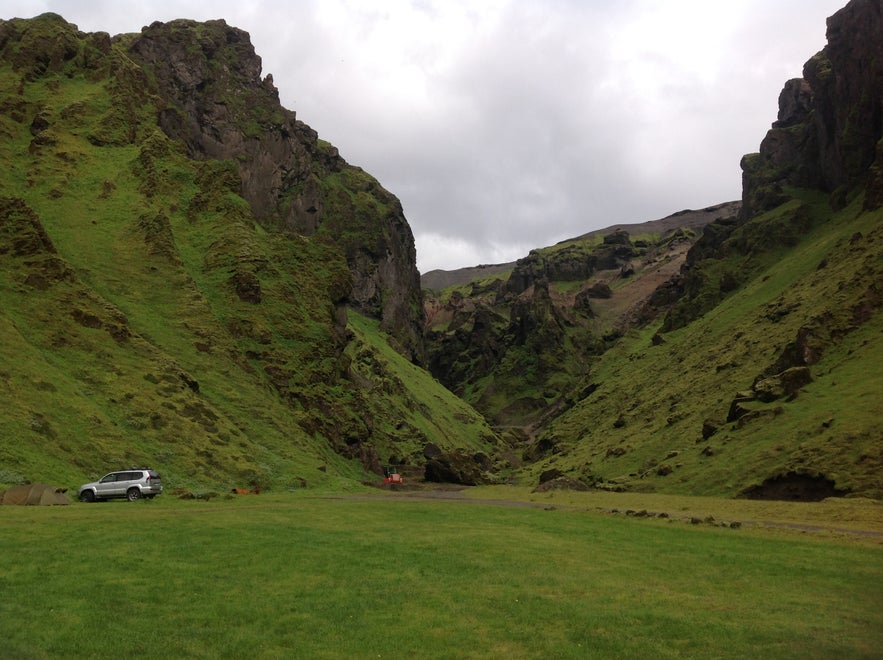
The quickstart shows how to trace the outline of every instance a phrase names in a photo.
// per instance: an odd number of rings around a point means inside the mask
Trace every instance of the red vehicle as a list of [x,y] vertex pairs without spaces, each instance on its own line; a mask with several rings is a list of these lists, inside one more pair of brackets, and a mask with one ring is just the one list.
[[384,477],[383,484],[401,484],[403,483],[401,475],[399,474],[396,466],[384,466]]

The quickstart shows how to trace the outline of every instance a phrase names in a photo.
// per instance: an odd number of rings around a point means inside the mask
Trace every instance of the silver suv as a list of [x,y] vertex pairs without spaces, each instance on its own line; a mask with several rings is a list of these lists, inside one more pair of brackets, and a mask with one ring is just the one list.
[[126,498],[130,501],[135,501],[143,497],[152,498],[163,492],[161,476],[156,472],[147,468],[131,468],[131,469],[109,473],[96,482],[87,483],[81,486],[78,491],[79,500],[85,502],[91,502],[114,498]]

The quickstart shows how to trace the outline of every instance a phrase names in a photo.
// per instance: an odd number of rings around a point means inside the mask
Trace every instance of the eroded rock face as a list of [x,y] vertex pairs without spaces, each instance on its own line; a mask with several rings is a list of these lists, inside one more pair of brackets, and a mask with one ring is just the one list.
[[[159,116],[159,124],[169,136],[183,141],[191,155],[200,159],[238,160],[243,195],[249,202],[257,219],[265,221],[279,212],[278,201],[286,190],[307,180],[310,173],[309,132],[306,126],[297,124],[294,113],[283,109],[278,103],[278,93],[269,77],[261,81],[261,58],[256,55],[246,32],[226,25],[223,20],[201,23],[179,20],[168,23],[156,22],[145,28],[129,49],[131,54],[152,71],[162,94],[169,103]],[[292,204],[280,215],[285,226],[307,233],[312,222],[297,212],[302,205]]]
[[523,344],[533,335],[541,330],[548,341],[560,337],[562,333],[562,321],[559,311],[553,303],[549,290],[549,283],[545,279],[534,284],[532,295],[519,298],[513,302],[508,331],[516,343]]
[[432,458],[428,458],[425,468],[425,481],[437,483],[451,483],[472,486],[490,483],[484,472],[491,467],[487,456],[481,453],[472,455],[462,451],[440,452]]
[[577,245],[562,248],[546,255],[534,250],[528,256],[518,260],[504,288],[503,294],[519,295],[543,279],[558,281],[572,281],[587,280],[598,270],[618,269],[624,267],[637,253],[627,231],[619,229],[603,237],[602,244],[589,251]]
[[[349,303],[368,315],[380,319],[382,328],[393,336],[400,351],[419,364],[424,361],[422,332],[423,306],[413,237],[398,200],[367,173],[348,164],[331,145],[319,141],[317,133],[281,105],[271,74],[261,79],[261,59],[255,52],[248,34],[219,20],[202,23],[180,19],[168,23],[154,22],[132,41],[129,51],[133,59],[152,73],[163,101],[158,121],[166,135],[182,142],[193,159],[233,161],[237,165],[243,197],[247,200],[256,219],[267,228],[289,230],[306,236],[321,234],[341,247],[351,271],[352,289],[346,296]],[[245,291],[246,298],[255,299],[254,291]]]
[[476,373],[483,374],[490,372],[495,364],[506,351],[505,331],[507,326],[506,320],[488,306],[483,304],[477,304],[469,309],[455,312],[447,334],[427,332],[429,370],[447,387],[455,392],[462,388],[463,383],[474,377]]
[[[782,185],[794,185],[833,191],[839,187],[859,185],[877,158],[877,145],[883,134],[883,112],[880,101],[883,84],[883,12],[879,0],[852,0],[849,4],[828,19],[827,46],[804,65],[803,78],[788,81],[780,95],[778,118],[762,142],[758,154],[749,154],[742,160],[744,217],[748,218],[783,202]],[[865,183],[870,186],[880,182],[873,178]]]
[[779,110],[777,121],[773,123],[773,128],[785,128],[806,120],[812,108],[812,90],[808,82],[803,79],[791,79],[785,85],[778,99]]

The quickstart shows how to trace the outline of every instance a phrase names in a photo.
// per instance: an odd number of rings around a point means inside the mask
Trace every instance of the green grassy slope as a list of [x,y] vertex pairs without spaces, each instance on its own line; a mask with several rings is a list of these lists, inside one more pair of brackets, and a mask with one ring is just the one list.
[[[432,442],[444,450],[463,449],[474,452],[487,451],[496,445],[496,436],[483,417],[465,402],[440,385],[427,371],[410,363],[389,345],[376,321],[355,313],[350,313],[350,327],[356,335],[345,351],[351,359],[351,367],[367,399],[388,403],[374,415],[373,424],[380,425],[381,435],[386,441],[377,445],[380,458],[391,463],[415,464],[427,442]],[[382,391],[391,396],[377,398]]]
[[[701,302],[704,290],[723,301],[676,330],[663,334],[664,343],[650,341],[665,323],[631,331],[593,364],[586,382],[594,391],[551,425],[539,439],[547,454],[523,475],[526,482],[536,479],[540,471],[553,468],[609,487],[681,493],[715,493],[734,495],[769,478],[795,473],[832,480],[838,489],[874,497],[883,496],[883,445],[879,422],[883,409],[879,374],[883,372],[883,322],[879,284],[883,279],[883,211],[863,212],[860,197],[840,212],[832,212],[824,195],[793,190],[795,200],[754,220],[733,234],[719,259],[709,259],[696,267],[707,284],[694,298]],[[788,395],[759,396],[778,374],[799,364],[808,368],[811,380]],[[717,285],[726,272],[740,273],[743,283],[735,291],[721,296]],[[776,240],[789,218],[806,218],[793,240]],[[735,415],[730,407],[740,395],[739,410]]]
[[[155,126],[159,101],[118,42],[95,51],[92,36],[78,35],[57,17],[45,16],[28,23],[22,45],[47,39],[66,44],[61,54],[40,71],[20,68],[10,45],[0,65],[0,161],[4,169],[0,192],[0,485],[39,480],[72,486],[121,466],[146,463],[162,471],[169,484],[199,490],[260,484],[280,488],[308,486],[339,479],[371,479],[353,446],[388,446],[388,423],[366,428],[361,422],[368,412],[379,419],[410,406],[410,423],[421,428],[420,442],[483,444],[492,436],[474,413],[445,420],[444,427],[429,420],[411,395],[412,379],[422,391],[448,397],[440,386],[391,360],[389,369],[403,385],[394,392],[376,392],[365,398],[349,376],[345,330],[338,304],[349,287],[349,269],[340,248],[324,239],[267,230],[255,223],[250,208],[240,196],[235,162],[192,161]],[[387,351],[382,335],[362,332],[360,342],[379,352]],[[117,103],[130,92],[138,103]]]

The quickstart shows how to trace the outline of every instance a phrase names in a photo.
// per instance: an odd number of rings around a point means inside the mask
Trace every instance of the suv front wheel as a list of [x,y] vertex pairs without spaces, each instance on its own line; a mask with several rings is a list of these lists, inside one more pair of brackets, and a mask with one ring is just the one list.
[[136,501],[141,498],[141,493],[139,489],[134,487],[127,490],[127,499],[132,502]]
[[80,496],[80,500],[83,502],[90,503],[95,501],[95,495],[94,491],[90,490],[84,490]]

